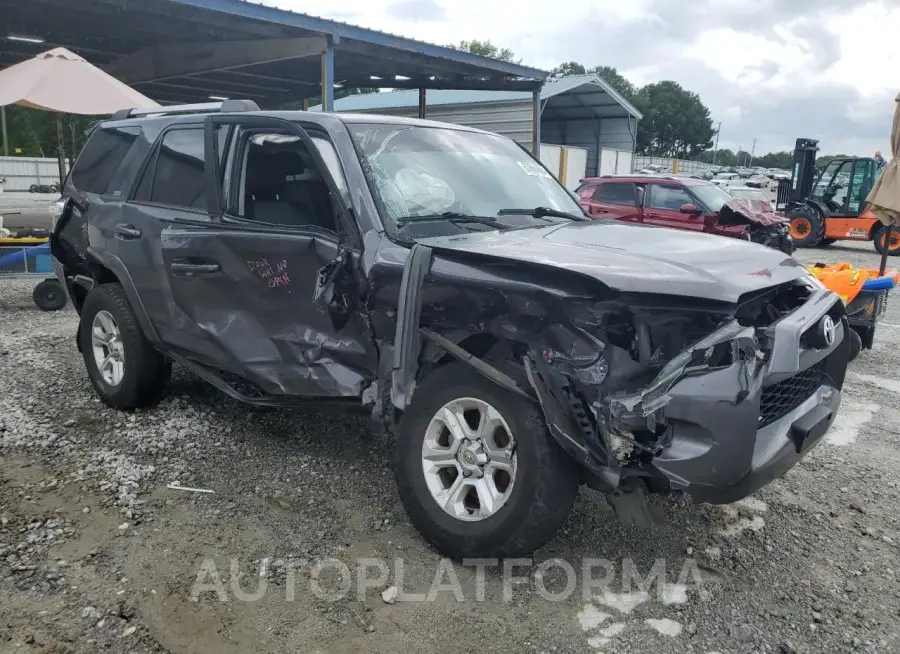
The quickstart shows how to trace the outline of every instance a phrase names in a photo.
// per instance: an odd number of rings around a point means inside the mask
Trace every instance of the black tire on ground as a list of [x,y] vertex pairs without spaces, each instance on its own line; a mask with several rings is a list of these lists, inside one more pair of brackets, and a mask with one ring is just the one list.
[[[883,225],[879,225],[873,232],[873,240],[875,249],[879,254],[883,254],[885,237],[887,230],[887,226]],[[889,256],[896,256],[900,255],[900,226],[895,225],[891,231],[891,244],[889,250]]]
[[859,355],[863,348],[863,340],[861,334],[856,329],[852,328],[849,331],[850,344],[849,357],[848,361],[852,361]]
[[790,221],[790,234],[797,247],[804,248],[816,247],[822,242],[825,232],[825,221],[821,213],[811,206],[805,205],[790,210],[787,215]]
[[29,188],[29,192],[34,193],[38,193],[40,189],[39,185],[35,184],[31,184]]
[[44,311],[56,311],[61,309],[67,304],[67,297],[65,289],[58,280],[48,279],[40,282],[34,289],[32,294],[32,298],[37,307]]
[[[94,287],[85,300],[80,317],[79,337],[85,363],[92,385],[102,401],[110,407],[125,410],[152,405],[160,400],[172,368],[165,358],[154,349],[143,333],[121,285],[113,283]],[[111,315],[119,331],[124,355],[124,373],[121,382],[115,386],[108,383],[103,379],[94,356],[92,344],[92,327],[95,316],[104,309]]]
[[838,239],[830,239],[826,238],[821,241],[819,245],[821,247],[827,247],[832,245],[837,242]]
[[[416,390],[412,402],[401,418],[394,453],[394,467],[400,498],[413,525],[442,555],[457,559],[472,557],[504,558],[528,555],[551,539],[564,523],[576,497],[579,483],[579,471],[574,461],[559,447],[548,433],[539,407],[491,382],[466,364],[457,362],[443,365],[429,375]],[[434,500],[426,483],[422,462],[422,447],[427,428],[433,417],[445,404],[459,398],[476,398],[493,406],[504,418],[515,442],[517,459],[515,476],[508,500],[494,515],[477,521],[464,521],[450,515]]]

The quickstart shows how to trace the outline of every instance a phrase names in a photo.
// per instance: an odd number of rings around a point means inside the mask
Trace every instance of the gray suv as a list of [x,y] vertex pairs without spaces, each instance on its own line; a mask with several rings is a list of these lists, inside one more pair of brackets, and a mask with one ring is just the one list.
[[455,125],[382,116],[262,111],[246,100],[220,104],[124,112],[96,126],[65,184],[63,206],[51,240],[55,270],[81,318],[76,340],[96,392],[108,406],[126,410],[153,404],[163,395],[173,361],[242,403],[271,406],[340,406],[370,413],[375,430],[391,436],[398,492],[412,522],[438,550],[453,557],[526,555],[545,543],[563,524],[581,484],[603,493],[623,521],[644,526],[658,519],[649,496],[685,491],[701,502],[732,503],[781,475],[817,444],[836,418],[847,361],[847,322],[842,303],[791,257],[760,245],[707,235],[586,218],[574,197],[528,152],[507,138]]

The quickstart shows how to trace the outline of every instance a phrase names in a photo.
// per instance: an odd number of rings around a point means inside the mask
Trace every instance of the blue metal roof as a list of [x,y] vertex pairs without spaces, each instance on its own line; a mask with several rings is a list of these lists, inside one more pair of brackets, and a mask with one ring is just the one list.
[[[327,39],[333,56],[334,80],[347,86],[370,86],[377,83],[392,88],[417,88],[424,83],[432,88],[466,88],[531,90],[539,88],[549,74],[544,71],[331,20],[241,0],[92,0],[83,3],[60,0],[0,0],[0,11],[6,32],[40,36],[45,42],[38,44],[5,40],[0,55],[0,68],[20,62],[55,46],[64,46],[104,68],[127,57],[143,56],[130,70],[129,83],[149,97],[166,103],[207,102],[210,95],[253,99],[264,107],[320,95],[321,64],[319,56],[258,58],[251,60],[240,45],[313,38]],[[228,64],[206,52],[178,60],[181,69],[196,65],[195,71],[174,75],[160,75],[155,67],[163,53],[170,57],[173,47],[191,44],[215,50],[217,42],[223,47],[231,45]]]
[[[577,93],[586,104],[591,104],[583,97],[589,94],[599,99],[604,95],[622,110],[622,115],[629,115],[638,119],[642,118],[642,114],[598,75],[573,75],[549,80],[541,89],[541,99],[545,100],[570,93]],[[362,112],[418,107],[418,91],[413,89],[405,89],[387,92],[351,95],[335,100],[334,111]],[[532,93],[518,91],[428,90],[425,103],[430,106],[499,102],[524,101],[532,99]],[[310,108],[311,111],[321,111],[321,104]]]

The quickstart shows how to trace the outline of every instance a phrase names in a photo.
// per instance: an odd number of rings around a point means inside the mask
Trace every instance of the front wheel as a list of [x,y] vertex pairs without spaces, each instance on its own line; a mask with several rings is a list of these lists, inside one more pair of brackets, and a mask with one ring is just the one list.
[[800,206],[790,211],[787,215],[790,221],[789,226],[789,233],[795,245],[801,248],[815,247],[823,240],[825,232],[825,222],[823,216],[817,211],[809,206]]
[[[887,226],[881,224],[873,233],[873,238],[875,249],[879,254],[883,254],[886,246]],[[891,229],[890,242],[888,249],[888,255],[893,256],[900,255],[900,226],[896,225]]]
[[79,337],[85,363],[92,385],[103,402],[111,407],[119,409],[132,409],[153,404],[161,398],[170,370],[168,362],[152,346],[143,334],[123,289],[120,284],[106,284],[94,288],[87,296],[80,316]]
[[492,383],[465,363],[449,363],[430,374],[416,390],[413,400],[401,418],[395,449],[394,465],[400,498],[414,527],[441,553],[452,558],[479,557],[499,558],[529,555],[548,541],[563,525],[578,492],[578,467],[550,437],[538,406]]

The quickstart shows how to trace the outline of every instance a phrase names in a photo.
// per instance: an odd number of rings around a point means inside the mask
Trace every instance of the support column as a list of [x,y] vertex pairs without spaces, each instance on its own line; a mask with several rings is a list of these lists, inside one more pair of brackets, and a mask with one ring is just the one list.
[[5,106],[1,106],[0,109],[0,121],[2,121],[2,129],[3,151],[4,156],[8,156],[9,154],[8,134],[7,129],[7,120]]
[[541,114],[540,91],[539,89],[533,92],[533,119],[532,150],[535,156],[539,158],[540,154],[541,130]]
[[321,55],[321,101],[322,111],[329,112],[334,111],[334,45],[333,38],[327,34],[325,48]]
[[426,118],[426,88],[418,88],[418,118],[422,119]]

